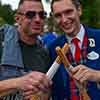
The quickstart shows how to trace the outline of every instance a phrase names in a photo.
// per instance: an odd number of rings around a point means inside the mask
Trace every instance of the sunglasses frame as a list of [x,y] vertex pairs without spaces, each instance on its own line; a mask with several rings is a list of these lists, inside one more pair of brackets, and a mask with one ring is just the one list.
[[46,19],[45,18],[47,15],[48,14],[44,11],[38,11],[40,12],[32,11],[27,11],[26,13],[18,12],[16,13],[18,14],[26,16],[28,19],[31,19],[37,15],[42,19]]

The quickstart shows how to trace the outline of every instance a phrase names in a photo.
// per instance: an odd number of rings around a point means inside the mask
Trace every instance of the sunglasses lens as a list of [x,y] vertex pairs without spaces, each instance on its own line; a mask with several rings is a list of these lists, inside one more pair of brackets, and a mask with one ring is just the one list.
[[38,13],[40,18],[43,19],[47,16],[47,13],[42,11]]
[[27,11],[29,12],[25,12],[27,13],[25,14],[27,18],[32,19],[36,14],[36,12],[34,11]]
[[44,19],[46,17],[47,13],[43,11],[37,12],[33,11],[30,11],[26,12],[25,16],[30,19],[31,19],[36,16],[37,13],[38,15],[41,19]]

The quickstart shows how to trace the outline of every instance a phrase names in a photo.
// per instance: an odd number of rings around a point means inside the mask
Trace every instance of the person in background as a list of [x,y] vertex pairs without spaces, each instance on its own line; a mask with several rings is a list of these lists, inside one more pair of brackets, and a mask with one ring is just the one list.
[[[2,50],[1,56],[0,71],[0,77],[1,83],[5,81],[8,82],[8,87],[10,83],[12,80],[12,86],[15,85],[12,78],[16,78],[13,80],[15,81],[23,79],[22,80],[23,89],[22,90],[26,89],[27,90],[23,91],[24,98],[25,99],[30,99],[31,95],[32,97],[32,92],[40,90],[41,91],[47,91],[44,93],[48,92],[51,85],[51,81],[49,80],[45,74],[48,71],[50,58],[49,57],[48,51],[39,44],[37,37],[39,35],[43,32],[44,18],[46,17],[41,0],[20,0],[19,4],[15,17],[16,23],[18,24],[17,28],[16,26],[10,26],[10,27],[7,32],[4,32],[4,39],[1,40],[5,40],[0,44],[5,44],[1,46],[0,46]],[[19,93],[14,93],[14,92],[5,97],[4,96],[4,100],[6,98],[10,100],[12,100],[9,98],[12,98],[16,100],[15,98],[20,99],[20,97],[18,97]],[[25,77],[22,75],[29,73],[31,74],[25,76]],[[34,82],[36,82],[38,83],[34,85]],[[19,77],[18,79],[15,77]],[[24,88],[24,84],[26,84],[25,86]],[[34,71],[31,73],[29,72]],[[20,85],[22,84],[17,84]],[[22,76],[24,77],[21,77]]]
[[[77,66],[81,68],[82,66],[85,67],[92,68],[96,70],[100,70],[100,49],[99,51],[100,46],[99,41],[100,33],[100,29],[93,29],[81,24],[80,19],[81,14],[82,16],[82,11],[81,4],[80,0],[52,0],[51,6],[53,17],[54,15],[55,20],[60,28],[66,33],[64,34],[59,37],[51,44],[49,49],[51,58],[52,58],[52,62],[54,61],[57,55],[55,51],[55,48],[58,46],[62,47],[66,42],[70,44],[70,48],[67,53],[66,55],[70,63],[73,67],[77,67]],[[53,100],[79,100],[79,90],[74,81],[69,75],[62,64],[61,65],[53,80],[53,87],[52,96]],[[97,86],[97,83],[95,82],[88,82],[87,85],[87,92],[91,100],[99,100],[100,98],[100,90]],[[78,73],[77,71],[77,75],[80,74],[80,69]],[[82,74],[82,69],[81,72]],[[82,98],[80,99],[82,100]]]
[[49,45],[59,36],[53,31],[53,27],[51,26],[46,25],[48,26],[44,27],[44,33],[42,37],[42,42],[43,40],[44,47],[49,48]]

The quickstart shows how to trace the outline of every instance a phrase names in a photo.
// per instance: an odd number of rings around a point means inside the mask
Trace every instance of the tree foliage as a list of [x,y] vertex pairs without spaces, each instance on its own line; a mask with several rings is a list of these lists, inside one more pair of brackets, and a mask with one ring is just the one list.
[[82,23],[84,23],[92,27],[99,28],[100,28],[100,10],[99,12],[100,8],[100,0],[92,0],[94,1],[88,0],[81,0],[82,4],[83,12],[83,16],[82,14],[81,19]]
[[9,4],[1,5],[1,2],[0,4],[0,17],[5,23],[12,24],[14,23],[14,18],[13,15],[14,17],[14,12]]

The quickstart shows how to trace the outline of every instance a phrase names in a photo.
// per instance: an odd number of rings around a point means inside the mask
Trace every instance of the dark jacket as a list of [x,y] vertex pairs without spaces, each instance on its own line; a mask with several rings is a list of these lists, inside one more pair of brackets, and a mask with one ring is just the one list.
[[[53,79],[53,93],[52,91],[53,100],[70,100],[70,91],[69,76],[67,72],[64,68],[63,64],[61,64],[60,68],[58,70]],[[99,42],[100,36],[100,30],[93,29],[86,27],[85,26],[85,30],[88,38],[88,46],[87,50],[88,54],[92,52],[94,52],[100,55],[100,42],[99,44],[100,40]],[[49,49],[50,54],[52,59],[51,63],[53,63],[53,61],[54,61],[56,57],[56,53],[55,50],[56,46],[58,46],[62,47],[65,43],[66,41],[67,43],[67,39],[65,35],[62,35],[56,39],[51,45]],[[92,100],[100,100],[100,89],[98,88],[96,83],[92,82],[88,82],[88,93],[91,99]],[[87,57],[85,65],[91,68],[95,69],[100,70],[100,57],[94,60],[88,59]],[[91,47],[90,44],[89,39],[93,39],[95,42],[95,47]]]

